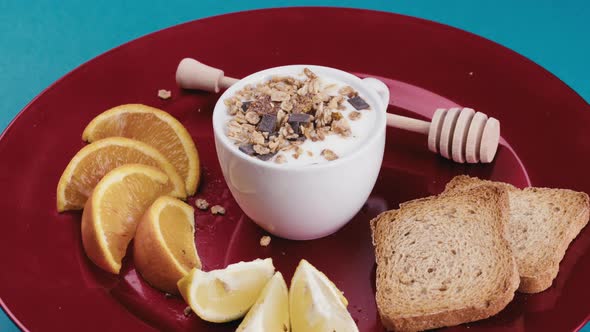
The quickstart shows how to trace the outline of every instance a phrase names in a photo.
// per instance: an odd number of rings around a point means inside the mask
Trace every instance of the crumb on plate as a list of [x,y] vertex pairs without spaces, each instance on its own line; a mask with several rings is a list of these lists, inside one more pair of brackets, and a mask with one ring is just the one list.
[[195,205],[198,209],[203,210],[207,210],[209,207],[209,203],[204,199],[196,199],[195,201]]
[[211,207],[211,213],[214,215],[224,215],[226,213],[225,208],[219,205],[215,205]]
[[264,247],[268,246],[269,245],[271,241],[271,237],[267,235],[260,237],[260,245]]
[[161,89],[159,90],[158,91],[158,97],[161,99],[166,100],[170,98],[171,98],[171,91],[169,90]]

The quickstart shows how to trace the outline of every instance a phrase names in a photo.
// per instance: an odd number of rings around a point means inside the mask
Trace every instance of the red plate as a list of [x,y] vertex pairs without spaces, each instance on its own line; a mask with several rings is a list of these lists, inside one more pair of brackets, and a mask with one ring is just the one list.
[[[378,213],[402,201],[439,192],[453,175],[465,173],[513,183],[519,186],[532,185],[570,188],[590,192],[590,179],[587,175],[590,153],[587,129],[590,124],[590,107],[575,92],[539,66],[511,51],[479,37],[446,26],[414,18],[373,11],[327,8],[293,8],[244,12],[195,21],[140,38],[88,62],[52,85],[23,110],[0,139],[0,218],[2,225],[0,236],[0,294],[4,307],[22,329],[36,331],[174,330],[231,331],[237,324],[208,324],[193,316],[183,316],[185,305],[180,298],[169,298],[145,284],[137,275],[131,260],[125,260],[122,275],[112,276],[96,268],[83,253],[80,236],[80,212],[58,214],[55,209],[55,186],[70,158],[82,147],[81,132],[93,116],[118,104],[139,102],[162,108],[177,117],[190,131],[199,149],[205,172],[198,196],[227,207],[227,215],[219,218],[197,211],[197,246],[206,270],[223,267],[229,263],[261,257],[273,257],[277,268],[290,278],[299,259],[306,258],[323,271],[344,291],[350,302],[349,310],[362,331],[381,331],[374,299],[374,260],[367,221]],[[452,163],[428,152],[424,136],[389,129],[384,161],[379,180],[367,204],[353,221],[335,235],[317,241],[295,242],[275,238],[267,249],[257,244],[263,232],[242,214],[222,179],[214,150],[210,115],[218,95],[180,91],[175,85],[174,72],[179,60],[187,55],[225,69],[228,75],[238,77],[269,67],[297,63],[326,65],[363,75],[380,76],[392,87],[390,112],[429,117],[435,107],[456,104],[473,107],[502,121],[502,136],[513,147],[501,146],[494,164],[469,166]],[[552,288],[538,295],[518,295],[504,311],[490,319],[454,328],[458,330],[562,331],[578,329],[589,317],[590,231],[587,227],[569,248]],[[157,98],[157,89],[172,89],[173,99],[164,101]]]

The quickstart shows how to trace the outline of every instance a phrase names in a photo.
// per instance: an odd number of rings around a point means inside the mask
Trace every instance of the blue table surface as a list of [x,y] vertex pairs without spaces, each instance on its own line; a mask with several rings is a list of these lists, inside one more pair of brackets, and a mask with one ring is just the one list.
[[[225,1],[205,0],[167,1],[109,0],[92,2],[41,0],[32,1],[12,0],[0,0],[0,131],[2,131],[23,107],[47,86],[79,65],[108,50],[130,40],[172,25],[204,17],[243,10],[273,7],[317,5],[363,8],[387,11],[419,17],[443,23],[478,34],[510,48],[529,58],[550,71],[571,87],[586,100],[590,100],[590,39],[590,3],[586,0],[553,1],[549,0],[480,0],[331,0],[315,1],[305,0]],[[10,332],[19,330],[4,313],[0,311],[0,331]],[[581,331],[590,332],[590,323]]]

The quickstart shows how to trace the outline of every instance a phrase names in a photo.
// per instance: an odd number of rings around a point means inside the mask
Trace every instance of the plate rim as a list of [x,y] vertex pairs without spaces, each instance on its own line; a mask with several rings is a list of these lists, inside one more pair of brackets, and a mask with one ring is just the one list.
[[[132,39],[112,48],[89,59],[67,72],[42,90],[33,98],[13,117],[0,134],[0,143],[25,113],[42,97],[50,91],[58,87],[64,81],[80,72],[87,66],[116,52],[120,52],[125,49],[128,45],[160,33],[166,32],[184,26],[215,19],[221,17],[246,14],[251,12],[274,11],[287,11],[301,9],[335,9],[341,11],[348,11],[385,14],[409,20],[422,24],[431,26],[438,30],[440,29],[453,31],[465,34],[468,39],[478,39],[506,53],[513,59],[517,60],[526,65],[533,65],[535,71],[540,71],[557,81],[556,84],[561,84],[565,89],[563,90],[570,93],[572,98],[576,98],[590,108],[590,103],[583,98],[579,93],[557,76],[533,60],[522,54],[488,38],[448,24],[410,15],[402,14],[390,11],[361,8],[334,6],[287,6],[283,7],[260,8],[236,11],[213,15],[179,23],[156,30]],[[17,327],[23,331],[29,331],[21,320],[15,316],[0,294],[0,307],[6,315]],[[574,331],[579,331],[590,322],[590,312],[581,323]],[[586,111],[582,109],[581,112]]]

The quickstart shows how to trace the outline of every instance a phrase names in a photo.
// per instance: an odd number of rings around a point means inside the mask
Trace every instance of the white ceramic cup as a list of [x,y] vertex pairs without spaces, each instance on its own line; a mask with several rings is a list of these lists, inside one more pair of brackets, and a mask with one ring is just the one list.
[[[225,180],[233,196],[243,211],[257,224],[270,233],[280,237],[296,240],[306,240],[320,238],[336,232],[355,216],[367,199],[375,184],[381,165],[384,151],[386,124],[386,110],[389,100],[389,90],[385,84],[374,78],[361,79],[349,73],[329,67],[306,65],[291,65],[268,69],[247,76],[226,90],[221,96],[215,106],[213,116],[213,126],[217,154]],[[301,73],[306,66],[320,77],[329,77],[351,86],[361,94],[372,107],[376,114],[374,126],[363,144],[356,149],[334,161],[312,165],[299,165],[277,164],[271,161],[262,161],[247,155],[240,151],[233,141],[227,137],[227,122],[231,119],[224,101],[249,84],[256,84],[267,80],[276,75],[284,75],[295,76]]]

